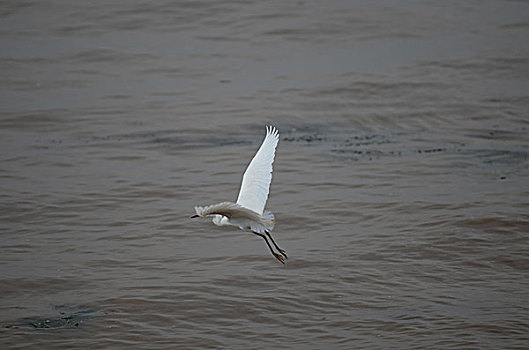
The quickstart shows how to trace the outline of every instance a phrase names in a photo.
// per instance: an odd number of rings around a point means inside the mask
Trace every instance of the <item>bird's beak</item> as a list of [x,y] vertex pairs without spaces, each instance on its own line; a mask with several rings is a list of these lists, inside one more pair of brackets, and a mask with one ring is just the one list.
[[198,215],[195,215],[191,216],[191,218],[196,218],[200,216]]

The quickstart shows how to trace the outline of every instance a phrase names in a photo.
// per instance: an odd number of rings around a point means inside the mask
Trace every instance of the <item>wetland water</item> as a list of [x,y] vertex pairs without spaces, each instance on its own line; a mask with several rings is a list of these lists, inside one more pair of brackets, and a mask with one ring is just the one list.
[[[70,348],[383,349],[527,348],[529,343],[529,41],[529,3],[520,1],[332,1],[328,2],[142,1],[73,2],[69,1],[4,1],[1,6],[0,151],[0,345],[4,348]],[[262,140],[267,123],[275,125],[281,132],[268,208],[276,214],[275,239],[290,255],[285,267],[277,263],[260,237],[203,221],[190,220],[194,206],[236,199],[242,173]]]

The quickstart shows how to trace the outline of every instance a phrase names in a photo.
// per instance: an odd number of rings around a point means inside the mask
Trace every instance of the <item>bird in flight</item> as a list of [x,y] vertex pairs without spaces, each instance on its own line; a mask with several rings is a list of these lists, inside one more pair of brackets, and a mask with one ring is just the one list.
[[[266,131],[266,135],[261,146],[248,166],[243,176],[238,198],[236,203],[230,202],[223,202],[204,207],[200,206],[195,207],[196,214],[191,218],[213,216],[212,220],[215,225],[222,226],[230,225],[238,227],[242,230],[251,232],[263,238],[275,258],[279,261],[284,264],[286,258],[288,258],[285,251],[278,246],[270,234],[275,224],[275,218],[272,212],[264,209],[268,198],[272,175],[275,152],[279,139],[279,134],[277,129],[272,126],[267,126]],[[268,239],[270,240],[279,253],[273,249]]]

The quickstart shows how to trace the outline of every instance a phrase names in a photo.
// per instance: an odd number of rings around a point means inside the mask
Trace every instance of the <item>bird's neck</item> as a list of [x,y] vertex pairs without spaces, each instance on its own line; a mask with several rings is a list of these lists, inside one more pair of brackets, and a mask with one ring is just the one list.
[[227,217],[220,215],[215,215],[212,220],[213,223],[218,226],[224,226],[229,225],[229,220]]

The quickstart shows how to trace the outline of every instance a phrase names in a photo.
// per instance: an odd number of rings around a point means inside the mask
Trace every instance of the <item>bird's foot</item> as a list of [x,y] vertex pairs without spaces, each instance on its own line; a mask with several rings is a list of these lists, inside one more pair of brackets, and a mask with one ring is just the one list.
[[288,257],[285,250],[284,250],[280,248],[278,248],[279,252],[287,259],[288,259]]
[[281,255],[274,252],[273,254],[277,260],[278,260],[283,264],[285,264],[284,259],[285,258]]

